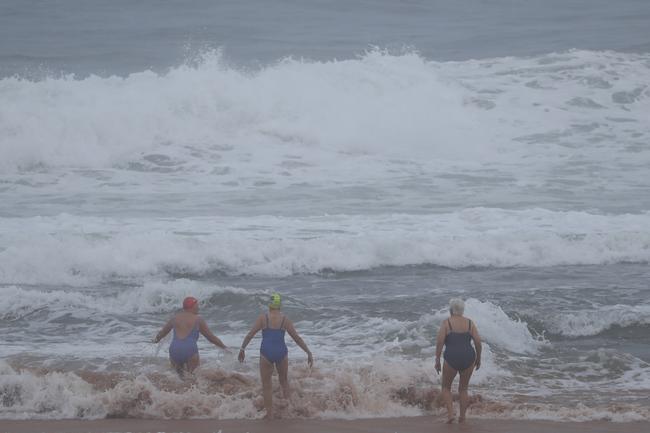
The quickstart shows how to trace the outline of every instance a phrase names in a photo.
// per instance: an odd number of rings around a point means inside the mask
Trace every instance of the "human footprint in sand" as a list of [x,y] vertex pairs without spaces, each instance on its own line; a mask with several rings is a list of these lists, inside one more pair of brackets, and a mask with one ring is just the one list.
[[178,373],[182,378],[185,371],[192,373],[200,364],[197,342],[200,333],[212,343],[228,352],[229,351],[224,343],[210,331],[204,319],[198,315],[199,309],[198,300],[192,297],[186,297],[183,302],[183,310],[179,312],[172,318],[167,323],[153,340],[156,344],[169,333],[173,328],[173,339],[170,345],[169,350],[170,361]]
[[262,330],[262,340],[260,350],[260,362],[259,366],[263,390],[264,405],[266,412],[265,419],[273,419],[272,392],[272,376],[274,367],[277,371],[284,398],[290,399],[290,390],[288,382],[288,349],[285,343],[285,330],[291,336],[296,343],[308,356],[307,362],[310,368],[314,365],[312,354],[305,343],[295,329],[292,321],[281,312],[281,296],[275,292],[271,297],[268,313],[259,316],[244,339],[238,357],[240,363],[245,361],[245,348],[258,331]]
[[[448,423],[453,423],[454,417],[453,402],[451,388],[453,381],[457,374],[460,374],[459,385],[460,415],[458,421],[462,423],[465,419],[466,411],[470,403],[468,395],[468,385],[474,369],[478,370],[481,365],[481,340],[475,324],[469,319],[463,316],[465,304],[462,299],[450,299],[450,317],[442,323],[437,334],[435,368],[439,374],[441,370],[441,356],[444,345],[445,349],[444,356],[445,361],[442,370],[442,386],[441,395],[447,409]],[[475,350],[470,342],[474,342]]]

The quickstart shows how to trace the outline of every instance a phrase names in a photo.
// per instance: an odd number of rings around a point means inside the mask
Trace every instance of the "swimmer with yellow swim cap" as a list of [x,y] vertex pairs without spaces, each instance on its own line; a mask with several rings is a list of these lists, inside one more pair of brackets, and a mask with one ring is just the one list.
[[259,316],[244,339],[238,356],[239,362],[244,362],[246,347],[257,332],[262,331],[262,340],[260,350],[260,372],[263,388],[264,404],[266,411],[266,419],[273,419],[272,396],[272,376],[274,368],[277,370],[284,398],[289,400],[290,390],[288,382],[288,349],[284,339],[286,330],[296,343],[308,356],[307,360],[309,367],[313,367],[313,355],[295,329],[291,320],[281,312],[282,302],[280,293],[273,293],[270,298],[270,302],[268,306],[268,312]]
[[272,309],[278,309],[278,311],[281,307],[281,298],[280,294],[276,292],[271,295],[271,303],[269,304],[269,308]]

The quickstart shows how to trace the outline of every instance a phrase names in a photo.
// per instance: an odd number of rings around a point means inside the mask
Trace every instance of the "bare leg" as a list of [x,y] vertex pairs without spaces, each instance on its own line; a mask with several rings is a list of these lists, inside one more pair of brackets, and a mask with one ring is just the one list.
[[290,390],[288,380],[288,355],[283,360],[276,364],[276,368],[277,368],[279,379],[283,394],[284,399],[290,399]]
[[170,357],[170,362],[172,366],[180,378],[183,379],[184,372],[183,369],[184,365],[180,364],[175,363]]
[[441,394],[444,402],[447,409],[448,423],[452,423],[454,420],[453,401],[452,397],[451,388],[453,381],[457,373],[458,372],[454,369],[445,361],[443,365],[442,376],[442,387]]
[[469,381],[474,369],[474,364],[472,366],[464,370],[460,371],[459,387],[458,387],[460,403],[460,411],[459,422],[461,423],[465,421],[465,417],[466,411],[469,405],[468,388]]
[[263,391],[264,404],[266,412],[265,419],[273,419],[272,394],[272,376],[274,368],[273,364],[268,361],[264,356],[260,356],[260,373]]
[[186,366],[189,372],[193,373],[196,368],[200,365],[200,360],[198,352],[194,355],[187,361]]

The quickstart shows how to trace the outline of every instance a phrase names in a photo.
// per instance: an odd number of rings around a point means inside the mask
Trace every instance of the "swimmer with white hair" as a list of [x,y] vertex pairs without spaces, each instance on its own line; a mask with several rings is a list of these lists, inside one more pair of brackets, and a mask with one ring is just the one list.
[[[457,422],[461,423],[465,421],[466,411],[469,405],[468,385],[474,369],[478,370],[481,365],[481,340],[475,324],[469,319],[463,316],[465,305],[463,300],[456,298],[450,300],[449,307],[450,317],[442,323],[438,332],[436,342],[436,348],[435,369],[439,374],[442,368],[442,388],[441,395],[447,409],[448,423],[453,423],[455,419],[454,414],[451,387],[457,374],[460,375],[458,390],[460,399],[460,415]],[[441,369],[441,355],[444,347],[444,365]]]

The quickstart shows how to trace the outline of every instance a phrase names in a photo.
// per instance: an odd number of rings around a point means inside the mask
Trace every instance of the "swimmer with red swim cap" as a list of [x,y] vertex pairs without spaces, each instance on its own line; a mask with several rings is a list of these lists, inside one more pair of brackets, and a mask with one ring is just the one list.
[[198,366],[200,362],[197,343],[199,337],[199,333],[215,345],[229,352],[224,343],[210,331],[204,319],[198,315],[199,307],[197,298],[191,297],[186,297],[183,301],[183,310],[179,312],[172,318],[167,323],[153,340],[156,344],[163,338],[173,329],[173,339],[169,348],[170,361],[180,376],[186,371],[193,372]]

